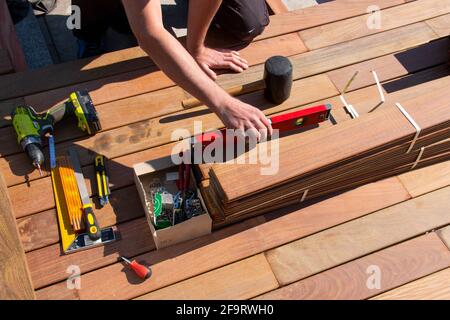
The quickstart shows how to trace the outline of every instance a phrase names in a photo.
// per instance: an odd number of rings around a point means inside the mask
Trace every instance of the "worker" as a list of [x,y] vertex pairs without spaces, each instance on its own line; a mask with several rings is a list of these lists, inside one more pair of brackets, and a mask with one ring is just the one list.
[[189,0],[188,26],[186,49],[163,27],[161,4],[159,0],[73,0],[73,5],[79,6],[81,13],[81,28],[74,32],[80,43],[81,55],[85,56],[101,47],[101,40],[109,26],[123,33],[131,29],[141,47],[161,69],[176,83],[208,106],[220,118],[227,128],[234,129],[256,136],[258,140],[264,139],[273,132],[270,123],[261,110],[232,97],[215,83],[217,69],[230,69],[236,72],[241,72],[248,68],[248,63],[237,51],[222,49],[210,48],[205,45],[205,39],[210,26],[241,40],[249,42],[263,31],[269,22],[268,10],[264,0]]

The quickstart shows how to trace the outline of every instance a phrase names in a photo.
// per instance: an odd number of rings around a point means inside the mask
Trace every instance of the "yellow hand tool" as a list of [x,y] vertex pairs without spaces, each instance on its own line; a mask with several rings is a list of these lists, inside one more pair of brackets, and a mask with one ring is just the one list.
[[109,201],[110,192],[109,183],[109,179],[106,166],[105,157],[101,155],[96,156],[94,165],[96,174],[96,179],[98,191],[98,196],[102,207],[106,205]]

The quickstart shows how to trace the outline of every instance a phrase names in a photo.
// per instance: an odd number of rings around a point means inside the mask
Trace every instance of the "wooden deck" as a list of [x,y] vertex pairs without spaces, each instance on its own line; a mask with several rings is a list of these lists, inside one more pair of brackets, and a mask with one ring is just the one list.
[[[450,299],[450,161],[373,183],[303,207],[299,206],[253,218],[216,231],[208,236],[156,251],[133,180],[132,164],[170,155],[175,144],[169,140],[172,130],[178,128],[192,129],[194,121],[201,120],[205,129],[222,126],[219,119],[201,107],[183,111],[180,101],[188,95],[157,69],[138,47],[107,54],[96,59],[76,61],[31,72],[0,75],[0,169],[4,180],[0,188],[0,238],[5,239],[0,247],[0,282],[7,284],[0,292],[0,298],[76,299]],[[376,69],[386,95],[386,105],[404,101],[438,90],[449,96],[450,0],[336,0],[290,13],[275,5],[270,27],[251,44],[241,51],[252,67],[242,74],[222,74],[217,81],[226,88],[260,78],[263,60],[275,54],[289,56],[296,68],[293,96],[282,105],[274,106],[265,101],[261,92],[245,95],[243,100],[259,106],[269,115],[327,102],[333,105],[335,122],[351,121],[338,96],[346,81],[359,69],[359,76],[349,89],[346,99],[362,114],[371,111],[380,102],[371,70]],[[89,89],[97,107],[104,131],[91,138],[85,137],[71,125],[57,127],[57,153],[64,153],[68,147],[76,147],[80,156],[89,191],[93,176],[93,157],[97,151],[109,158],[112,189],[111,205],[95,211],[101,226],[117,226],[122,239],[108,245],[70,255],[62,255],[50,176],[39,177],[18,145],[7,117],[16,104],[26,103],[41,111],[64,99],[72,90]],[[132,257],[152,266],[153,278],[143,282],[116,260],[120,256]],[[382,9],[380,29],[367,29],[367,7],[375,3]],[[68,269],[72,265],[81,269],[81,288],[73,290],[67,288]],[[379,286],[372,279],[381,275]],[[19,269],[11,267],[18,261]]]

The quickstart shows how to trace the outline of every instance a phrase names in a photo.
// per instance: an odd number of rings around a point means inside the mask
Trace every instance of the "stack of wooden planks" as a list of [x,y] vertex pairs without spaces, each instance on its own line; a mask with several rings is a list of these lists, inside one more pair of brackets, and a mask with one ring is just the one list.
[[387,106],[376,112],[365,115],[355,120],[328,127],[303,135],[301,139],[294,135],[280,139],[277,149],[270,143],[266,143],[272,158],[278,157],[279,169],[276,174],[262,175],[263,169],[267,164],[251,164],[247,153],[245,164],[229,163],[213,165],[209,171],[210,183],[208,199],[222,214],[222,218],[227,224],[244,218],[261,214],[310,199],[341,191],[383,178],[442,161],[450,158],[450,105],[447,94],[442,92],[432,92],[410,101],[406,101],[403,105]]

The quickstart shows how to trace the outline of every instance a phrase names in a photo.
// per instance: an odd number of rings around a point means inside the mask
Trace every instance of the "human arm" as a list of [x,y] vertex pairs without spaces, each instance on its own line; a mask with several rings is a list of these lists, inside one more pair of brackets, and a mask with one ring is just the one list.
[[210,48],[205,45],[206,36],[212,21],[223,1],[221,0],[189,0],[189,7],[187,41],[187,49],[194,58],[205,73],[215,81],[217,76],[213,69],[230,69],[236,72],[242,72],[248,68],[248,63],[245,59],[241,57],[239,52],[232,50],[226,49]]
[[261,111],[230,96],[204,73],[197,63],[179,42],[168,32],[163,27],[160,0],[122,0],[132,29],[141,47],[164,72],[170,78],[188,92],[207,105],[212,111],[216,113],[228,129],[254,130],[261,131],[254,134],[259,137],[260,133],[264,136],[267,132],[271,134],[272,129],[270,123]]

